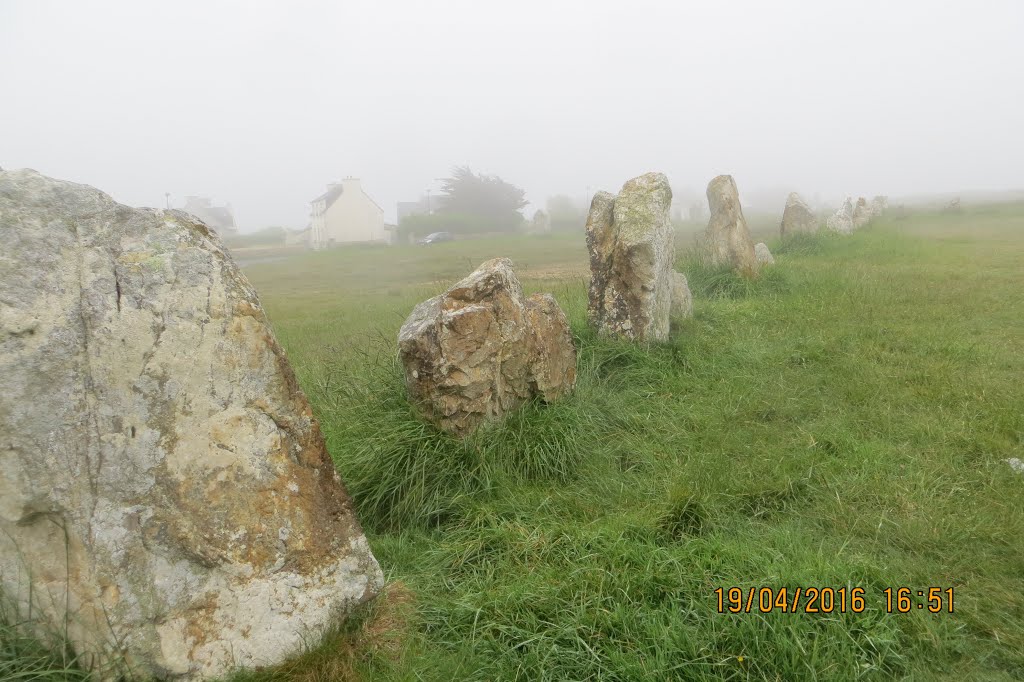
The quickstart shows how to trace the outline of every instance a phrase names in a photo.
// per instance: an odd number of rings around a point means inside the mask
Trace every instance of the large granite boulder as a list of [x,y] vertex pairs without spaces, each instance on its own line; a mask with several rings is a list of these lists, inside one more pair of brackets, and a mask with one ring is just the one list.
[[210,229],[185,212],[129,208],[91,187],[59,181],[25,170],[0,173],[0,583],[5,594],[67,633],[76,650],[111,678],[120,672],[139,677],[198,679],[222,675],[234,667],[275,664],[327,629],[355,605],[376,595],[383,580],[309,406],[272,331],[256,294]]
[[754,245],[740,205],[737,187],[731,175],[722,175],[713,179],[708,185],[707,196],[711,213],[709,223],[703,238],[707,259],[711,265],[728,266],[741,273],[748,275],[756,274],[758,265],[754,252]]
[[575,348],[566,317],[551,294],[535,294],[526,299],[509,258],[498,258],[483,263],[478,269],[444,293],[417,305],[400,329],[398,343],[409,394],[423,415],[443,430],[462,438],[486,422],[496,420],[535,397],[551,403],[570,392],[576,380]]
[[593,199],[586,226],[586,238],[590,256],[591,274],[588,312],[591,325],[601,334],[637,341],[655,341],[668,339],[672,289],[674,246],[674,233],[670,218],[672,193],[667,177],[661,173],[647,173],[625,183],[617,196],[604,192],[597,193]]
[[828,230],[841,234],[850,234],[853,230],[853,205],[851,200],[848,196],[841,208],[836,211],[833,215],[829,216],[826,222],[826,226]]
[[766,243],[759,243],[755,245],[755,258],[760,266],[774,265],[774,258],[770,251]]
[[790,235],[800,233],[810,233],[818,231],[818,221],[816,215],[797,193],[789,193],[780,226],[780,235],[784,237]]

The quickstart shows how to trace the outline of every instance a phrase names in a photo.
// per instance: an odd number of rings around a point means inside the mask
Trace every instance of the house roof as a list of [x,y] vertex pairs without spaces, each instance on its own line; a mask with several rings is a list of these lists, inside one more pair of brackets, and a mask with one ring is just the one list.
[[[311,203],[315,203],[322,200],[325,201],[325,207],[329,207],[343,194],[343,184],[339,183],[329,187],[325,193],[315,198]],[[362,187],[360,182],[358,187],[363,196],[368,200],[379,210],[384,211],[369,194]]]
[[233,215],[228,207],[211,207],[204,208],[204,212],[208,222],[212,222],[221,227],[230,228],[235,226]]
[[343,192],[343,187],[340,183],[335,185],[330,186],[328,191],[314,199],[312,203],[315,203],[322,200],[326,202],[326,206],[330,206]]

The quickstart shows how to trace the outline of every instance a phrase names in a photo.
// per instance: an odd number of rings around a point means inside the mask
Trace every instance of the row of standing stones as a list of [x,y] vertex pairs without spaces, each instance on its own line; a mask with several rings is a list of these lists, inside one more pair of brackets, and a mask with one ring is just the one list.
[[[416,306],[399,331],[398,342],[408,393],[423,417],[445,431],[462,438],[531,400],[554,401],[572,392],[576,377],[576,350],[566,317],[551,294],[537,294],[525,299],[510,260],[501,258],[488,261],[447,291]],[[692,316],[692,298],[685,275],[674,270],[674,236],[670,216],[672,192],[666,175],[650,172],[626,182],[617,196],[603,191],[594,195],[585,228],[591,271],[588,307],[588,321],[599,334],[635,342],[663,341],[668,338],[671,320]],[[755,276],[761,268],[775,263],[766,243],[753,244],[733,177],[724,174],[713,179],[706,190],[711,218],[702,238],[701,252],[708,265],[731,268],[747,276]],[[877,197],[870,206],[862,197],[855,206],[849,200],[828,222],[828,229],[848,233],[885,209],[885,197]],[[782,236],[820,230],[819,218],[794,192],[788,198],[780,229]]]
[[[423,416],[443,430],[462,438],[535,398],[549,403],[570,393],[576,380],[576,350],[566,317],[550,294],[537,294],[526,300],[509,259],[490,260],[444,293],[418,305],[399,330],[398,343],[409,395]],[[669,336],[671,320],[692,315],[692,298],[685,275],[673,270],[675,242],[670,216],[672,190],[665,174],[649,173],[627,181],[617,195],[602,191],[594,195],[585,228],[591,271],[588,307],[588,320],[599,334],[635,342],[665,341]],[[714,265],[728,266],[751,276],[773,259],[764,244],[753,245],[741,208],[735,183],[729,175],[714,178],[707,190],[712,215],[704,237],[706,258]]]
[[[0,588],[19,609],[32,608],[38,627],[60,629],[101,680],[130,676],[193,680],[220,676],[233,669],[277,664],[382,590],[384,580],[310,408],[254,291],[213,232],[182,211],[129,208],[93,188],[21,170],[0,172]],[[508,258],[488,261],[446,292],[416,306],[398,336],[410,400],[437,427],[460,438],[531,400],[555,401],[572,391],[576,377],[576,351],[567,319],[551,294],[525,295]],[[650,173],[628,181],[617,196],[601,191],[593,201],[585,230],[592,271],[587,315],[600,334],[637,342],[666,340],[671,320],[693,314],[686,278],[675,270],[670,187],[664,174]],[[751,275],[772,259],[765,245],[752,243],[732,177],[720,175],[707,187],[712,216],[704,237],[707,260]]]

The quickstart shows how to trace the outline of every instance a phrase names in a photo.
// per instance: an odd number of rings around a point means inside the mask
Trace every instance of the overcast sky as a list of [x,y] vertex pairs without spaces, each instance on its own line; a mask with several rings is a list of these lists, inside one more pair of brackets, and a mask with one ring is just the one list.
[[414,200],[457,164],[499,176],[526,189],[536,207],[550,194],[565,193],[582,200],[588,188],[616,190],[629,178],[652,169],[667,173],[678,196],[699,191],[718,173],[733,173],[742,192],[798,190],[808,197],[1024,189],[1024,1],[753,2],[612,1],[280,1],[0,0],[0,167],[30,167],[53,176],[91,184],[132,205],[163,205],[165,191],[176,206],[190,193],[232,203],[244,231],[277,224],[300,228],[308,222],[309,202],[332,180],[355,175],[393,222],[396,200]]

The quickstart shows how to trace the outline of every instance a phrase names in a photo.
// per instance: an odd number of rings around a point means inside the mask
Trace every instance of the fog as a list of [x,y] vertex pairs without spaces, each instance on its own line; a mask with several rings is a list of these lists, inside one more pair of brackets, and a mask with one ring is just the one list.
[[415,200],[458,164],[524,187],[534,210],[555,193],[579,199],[598,189],[617,190],[626,179],[653,169],[667,173],[678,195],[701,194],[710,177],[731,172],[745,198],[795,191],[823,201],[846,194],[912,194],[1024,188],[1024,3],[1016,2],[572,2],[438,2],[100,1],[0,0],[0,167],[31,167],[49,175],[97,186],[126,204],[148,206],[181,205],[185,195],[202,194],[232,205],[244,232],[272,225],[305,227],[310,203],[332,180],[355,175],[393,223],[396,201]]

